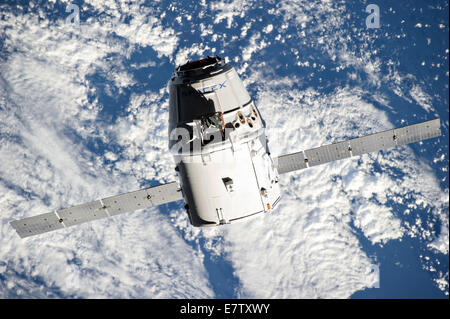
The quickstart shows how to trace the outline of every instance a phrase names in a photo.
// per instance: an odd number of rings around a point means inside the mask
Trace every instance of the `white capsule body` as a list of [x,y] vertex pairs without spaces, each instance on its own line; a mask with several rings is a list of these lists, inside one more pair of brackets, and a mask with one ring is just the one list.
[[278,173],[270,155],[264,130],[265,124],[250,97],[235,69],[218,58],[209,58],[192,62],[177,68],[169,84],[170,99],[169,112],[169,146],[174,158],[191,224],[195,226],[211,226],[229,223],[259,213],[272,211],[280,199],[280,190],[278,184]]

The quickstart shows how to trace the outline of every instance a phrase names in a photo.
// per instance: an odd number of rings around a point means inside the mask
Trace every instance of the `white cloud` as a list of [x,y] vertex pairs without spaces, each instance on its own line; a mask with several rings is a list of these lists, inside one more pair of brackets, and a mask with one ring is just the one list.
[[266,33],[271,33],[273,30],[273,26],[272,24],[268,24],[267,26],[263,28],[263,32]]
[[120,24],[114,29],[115,33],[125,38],[132,43],[134,43],[144,47],[146,46],[150,46],[158,52],[158,57],[167,56],[171,56],[177,46],[178,39],[172,29],[164,29],[161,25],[158,18],[153,16],[148,17],[144,15],[133,17],[129,24]]
[[175,59],[175,65],[177,66],[185,63],[189,61],[190,60],[198,59],[199,55],[201,58],[205,51],[209,49],[209,47],[204,45],[203,43],[199,44],[195,43],[188,47],[182,48],[177,51]]
[[243,61],[249,61],[255,51],[258,51],[266,47],[269,44],[263,39],[261,39],[261,34],[258,32],[251,37],[249,41],[249,45],[243,48],[242,57]]
[[368,286],[371,279],[367,275],[367,268],[370,268],[371,262],[360,249],[358,242],[351,233],[348,225],[340,220],[345,215],[345,207],[338,207],[331,210],[328,204],[316,209],[302,203],[301,199],[290,196],[285,196],[277,211],[269,215],[256,217],[251,221],[227,227],[226,237],[226,251],[242,284],[240,297],[247,298],[343,298],[348,297],[350,291],[356,291]]
[[430,96],[426,93],[424,92],[420,86],[416,85],[415,84],[409,93],[416,102],[418,104],[426,111],[429,113],[430,112],[434,110],[433,106],[432,105],[432,100]]
[[227,20],[227,28],[231,28],[233,22],[234,16],[239,16],[244,17],[246,11],[250,4],[245,0],[234,0],[229,3],[218,1],[210,3],[210,7],[211,11],[215,11],[216,13],[214,21],[214,24],[220,23],[223,20]]

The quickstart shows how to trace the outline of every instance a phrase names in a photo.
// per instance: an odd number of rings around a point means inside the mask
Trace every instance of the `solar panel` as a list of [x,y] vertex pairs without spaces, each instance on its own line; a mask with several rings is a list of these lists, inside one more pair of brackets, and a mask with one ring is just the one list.
[[176,182],[169,183],[136,191],[106,198],[47,213],[19,220],[12,221],[11,224],[21,238],[39,234],[54,230],[79,224],[139,209],[155,206],[182,199],[182,194]]
[[307,167],[303,151],[302,151],[300,152],[299,152],[287,155],[281,156],[275,159],[279,162],[278,163],[277,167],[280,174],[296,170],[302,169]]
[[339,143],[326,145],[316,148],[304,151],[309,166],[314,166],[348,157],[350,157],[348,141],[344,141]]
[[157,186],[115,196],[103,199],[102,201],[108,212],[111,216],[126,212],[144,208],[153,206],[157,206],[166,203],[182,199],[181,191],[178,190],[178,186],[176,182],[166,184]]
[[299,152],[280,156],[276,159],[278,172],[281,174],[342,159],[363,154],[391,148],[398,145],[403,145],[439,136],[441,135],[440,124],[439,118],[433,120],[403,127],[384,131],[377,133],[345,141]]
[[99,199],[95,201],[59,210],[57,210],[57,213],[62,220],[63,220],[64,226],[68,227],[86,222],[93,220],[104,218],[108,216],[104,209],[102,209],[102,205]]
[[325,160],[328,156],[326,146],[322,146],[324,147],[320,147],[304,151],[309,166],[313,166],[321,164],[321,162],[325,162]]
[[102,201],[106,208],[109,214],[112,216],[131,211],[144,208],[153,206],[150,200],[147,199],[147,191],[148,190],[144,189],[140,190],[103,199]]
[[350,148],[351,146],[352,155],[355,156],[363,154],[377,151],[394,147],[395,143],[394,138],[393,139],[394,134],[393,130],[389,130],[362,137],[349,140]]
[[339,160],[344,158],[348,158],[351,156],[350,151],[351,150],[350,146],[349,141],[344,141],[329,145],[329,151],[332,155],[332,157],[331,161]]
[[146,189],[149,196],[148,198],[154,206],[157,206],[165,203],[179,200],[183,199],[182,193],[178,186],[176,182],[171,183],[157,186]]
[[36,216],[13,221],[11,223],[12,227],[17,231],[18,235],[22,238],[43,233],[54,230],[64,228],[64,227],[60,221],[60,219],[55,212],[51,212]]
[[436,120],[429,121],[408,126],[400,128],[394,129],[394,134],[397,145],[403,145],[411,143],[430,138],[436,137],[441,135],[440,124],[440,119],[434,119]]

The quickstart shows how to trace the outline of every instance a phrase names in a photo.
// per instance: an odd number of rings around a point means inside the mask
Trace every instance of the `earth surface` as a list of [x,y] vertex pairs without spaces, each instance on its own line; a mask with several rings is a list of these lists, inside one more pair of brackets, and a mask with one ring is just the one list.
[[[89,1],[0,1],[0,298],[448,298],[449,264],[449,90],[448,1],[397,1],[388,3],[377,1],[134,1],[95,0]],[[191,227],[181,201],[97,221],[21,240],[9,223],[14,220],[178,179],[168,149],[168,81],[176,65],[208,56],[220,55],[236,68],[266,122],[271,154],[280,155],[440,117],[442,137],[316,167],[280,176],[283,198],[275,212],[221,227],[204,229]],[[379,11],[365,10],[372,3]]]

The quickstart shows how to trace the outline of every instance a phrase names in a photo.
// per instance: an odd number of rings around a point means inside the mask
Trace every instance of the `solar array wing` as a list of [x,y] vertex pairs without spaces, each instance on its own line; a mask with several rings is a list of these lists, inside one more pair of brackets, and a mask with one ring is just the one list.
[[403,145],[431,138],[437,137],[441,135],[440,124],[439,119],[433,120],[408,126],[400,128],[394,129],[394,133],[395,139],[397,145]]
[[307,168],[307,165],[305,161],[305,157],[303,151],[299,152],[281,156],[277,158],[276,158],[278,170],[280,174],[288,172],[302,169]]
[[281,174],[346,158],[363,154],[391,148],[399,145],[403,145],[439,136],[441,135],[440,124],[440,118],[428,121],[395,129],[388,130],[373,134],[333,144],[326,145],[316,148],[280,156],[275,159],[278,171]]
[[72,226],[94,220],[116,215],[123,213],[176,201],[183,198],[180,190],[176,182],[164,184],[106,198],[51,212],[19,220],[12,221],[11,225],[17,232],[21,238],[32,236],[54,230]]
[[103,204],[111,216],[126,212],[153,206],[157,206],[166,203],[182,199],[182,195],[176,182],[165,184],[132,192],[114,196],[102,199]]
[[349,140],[349,142],[353,156],[356,156],[381,150],[391,148],[395,146],[394,133],[392,129],[385,131]]
[[21,238],[39,234],[50,231],[58,229],[65,228],[60,221],[60,218],[54,213],[56,212],[52,212],[18,220],[12,221],[11,224],[12,226],[17,232]]

